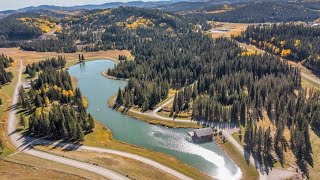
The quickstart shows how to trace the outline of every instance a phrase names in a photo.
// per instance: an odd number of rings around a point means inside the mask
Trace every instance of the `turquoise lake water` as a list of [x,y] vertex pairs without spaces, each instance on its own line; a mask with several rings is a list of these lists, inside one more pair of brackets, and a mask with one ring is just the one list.
[[118,140],[143,147],[168,154],[204,172],[219,179],[239,179],[241,176],[241,171],[227,155],[220,149],[218,145],[212,142],[201,144],[195,144],[186,140],[187,134],[192,129],[172,129],[156,125],[152,125],[124,115],[108,107],[107,102],[110,97],[117,93],[119,87],[124,87],[126,82],[108,79],[102,76],[100,73],[109,68],[113,68],[116,64],[112,61],[108,60],[97,60],[74,65],[68,69],[71,76],[75,76],[78,80],[78,85],[83,95],[87,97],[89,102],[88,112],[92,114],[95,118],[104,124],[112,130],[114,138]]

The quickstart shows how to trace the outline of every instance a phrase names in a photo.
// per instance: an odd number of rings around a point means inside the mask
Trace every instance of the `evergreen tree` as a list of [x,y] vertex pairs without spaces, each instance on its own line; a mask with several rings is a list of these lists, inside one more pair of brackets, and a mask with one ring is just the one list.
[[116,100],[116,103],[120,105],[123,105],[124,103],[123,95],[121,89],[119,88]]
[[20,116],[19,125],[23,127],[24,130],[25,128],[25,117],[21,114]]
[[244,127],[246,120],[247,115],[246,104],[243,102],[242,102],[240,108],[240,119],[241,125],[243,125]]
[[88,120],[89,124],[88,128],[90,131],[94,129],[95,127],[94,119],[92,117],[90,113],[88,116]]

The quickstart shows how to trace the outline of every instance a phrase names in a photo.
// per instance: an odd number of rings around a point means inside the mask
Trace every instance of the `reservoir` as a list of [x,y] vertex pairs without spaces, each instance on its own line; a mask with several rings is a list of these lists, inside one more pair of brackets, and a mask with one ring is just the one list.
[[123,88],[126,84],[126,82],[108,79],[102,76],[101,72],[109,68],[113,68],[116,64],[110,60],[97,60],[93,61],[77,64],[69,68],[69,72],[71,76],[75,76],[78,80],[78,85],[83,95],[87,97],[89,104],[88,111],[94,117],[112,130],[114,138],[120,141],[168,154],[206,173],[219,179],[240,179],[241,175],[241,171],[237,165],[220,149],[218,145],[212,142],[201,144],[195,144],[187,140],[187,133],[193,129],[172,129],[156,125],[152,125],[138,120],[122,114],[108,107],[108,99],[112,96],[116,94],[119,88]]

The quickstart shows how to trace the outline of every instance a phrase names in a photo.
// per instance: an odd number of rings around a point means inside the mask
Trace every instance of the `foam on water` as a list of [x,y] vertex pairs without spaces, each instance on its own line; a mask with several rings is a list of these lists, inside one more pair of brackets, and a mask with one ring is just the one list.
[[[242,174],[242,173],[239,167],[237,167],[237,170],[235,174],[232,174],[232,173],[226,166],[224,157],[199,145],[193,143],[186,140],[187,135],[182,135],[179,133],[175,133],[174,131],[166,130],[163,129],[153,125],[152,130],[154,130],[148,134],[151,136],[155,139],[163,146],[164,146],[169,149],[199,156],[205,159],[216,166],[217,168],[217,173],[215,177],[219,179],[237,180],[241,178]],[[168,141],[164,140],[166,139],[171,139]],[[163,136],[168,136],[164,139]]]

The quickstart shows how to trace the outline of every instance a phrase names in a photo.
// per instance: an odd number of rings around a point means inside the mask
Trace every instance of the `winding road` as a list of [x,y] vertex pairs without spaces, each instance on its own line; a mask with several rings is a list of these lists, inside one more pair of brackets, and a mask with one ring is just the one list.
[[[114,150],[110,149],[86,146],[80,146],[72,144],[57,142],[34,138],[26,136],[22,136],[19,132],[16,131],[17,120],[16,115],[17,110],[12,109],[9,114],[7,129],[8,136],[11,142],[18,150],[30,155],[49,160],[77,168],[96,173],[105,177],[108,179],[121,180],[129,179],[128,178],[118,173],[105,168],[82,162],[66,158],[48,153],[36,150],[32,148],[34,145],[38,145],[40,144],[44,145],[51,144],[55,144],[59,143],[60,146],[64,146],[73,147],[75,150],[82,151],[100,152],[105,153],[114,154],[133,159],[140,161],[153,167],[170,174],[180,179],[186,180],[190,180],[192,179],[179,172],[175,170],[154,161],[137,155],[121,151]],[[12,98],[12,105],[14,106],[18,101],[18,92],[19,88],[22,84],[21,78],[23,67],[21,59],[19,69],[18,80],[14,90],[14,94]]]

